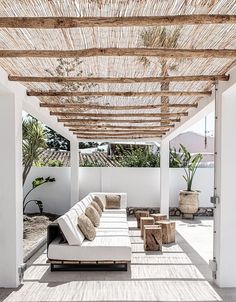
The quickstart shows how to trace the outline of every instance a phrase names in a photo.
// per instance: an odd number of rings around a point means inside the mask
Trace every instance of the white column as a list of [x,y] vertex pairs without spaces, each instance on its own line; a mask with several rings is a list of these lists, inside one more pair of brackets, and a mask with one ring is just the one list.
[[169,218],[169,183],[170,185],[169,176],[169,140],[165,139],[161,141],[160,148],[160,213],[162,214],[166,214]]
[[78,143],[77,139],[70,141],[70,152],[71,158],[70,156],[71,172],[71,206],[72,206],[79,201],[79,162]]
[[236,229],[236,193],[235,189],[236,185],[236,162],[235,158],[236,146],[235,134],[236,124],[236,84],[235,84],[225,91],[223,89],[225,84],[219,83],[216,95],[216,127],[215,132],[216,140],[215,153],[216,151],[215,174],[215,194],[218,198],[216,205],[215,215],[214,240],[214,256],[217,264],[216,279],[216,283],[221,287],[236,287],[236,262],[235,258],[236,252],[236,243],[235,239]]
[[23,232],[22,185],[22,100],[9,93],[10,94],[0,94],[0,140],[1,144],[0,151],[1,164],[0,173],[0,202],[1,206],[0,215],[0,287],[17,287],[20,283],[18,270],[23,261]]

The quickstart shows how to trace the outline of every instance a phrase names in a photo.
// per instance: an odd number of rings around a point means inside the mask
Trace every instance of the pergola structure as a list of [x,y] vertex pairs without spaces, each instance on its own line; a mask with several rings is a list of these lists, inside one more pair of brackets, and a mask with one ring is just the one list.
[[234,194],[236,164],[234,160],[235,140],[231,134],[235,126],[236,106],[236,71],[234,67],[236,60],[236,6],[233,0],[204,1],[200,0],[188,1],[141,1],[137,0],[123,1],[37,1],[33,0],[13,1],[5,0],[0,3],[0,116],[1,159],[0,180],[2,186],[0,195],[2,204],[0,225],[1,247],[0,270],[0,286],[19,286],[19,273],[22,262],[22,208],[21,119],[22,109],[38,119],[71,141],[71,204],[78,200],[78,140],[107,141],[161,141],[161,212],[168,213],[169,206],[169,140],[212,110],[216,102],[216,151],[215,195],[216,204],[215,243],[216,281],[219,286],[236,286],[236,265],[234,260],[235,244],[232,240],[235,224],[236,204]]

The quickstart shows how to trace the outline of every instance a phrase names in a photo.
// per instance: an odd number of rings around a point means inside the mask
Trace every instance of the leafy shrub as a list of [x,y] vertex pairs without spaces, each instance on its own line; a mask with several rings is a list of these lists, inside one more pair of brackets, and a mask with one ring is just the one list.
[[87,159],[85,159],[83,163],[82,165],[81,163],[81,167],[106,167],[106,165],[105,165],[101,162],[98,160],[94,160],[96,161],[92,162]]
[[62,167],[63,165],[62,161],[55,159],[53,160],[49,160],[47,165],[50,167]]
[[63,162],[59,160],[56,159],[52,160],[53,159],[49,160],[46,164],[45,162],[41,160],[34,162],[34,166],[39,167],[46,167],[44,166],[53,167],[61,167],[63,166]]
[[140,148],[139,146],[131,146],[130,150],[127,150],[124,152],[119,156],[117,156],[117,159],[122,166],[125,167],[159,167],[160,165],[160,155],[159,153],[155,154],[149,151],[148,147],[142,148],[144,147]]
[[38,167],[45,167],[46,165],[46,163],[44,161],[40,160],[39,160],[35,162],[34,161],[33,166]]

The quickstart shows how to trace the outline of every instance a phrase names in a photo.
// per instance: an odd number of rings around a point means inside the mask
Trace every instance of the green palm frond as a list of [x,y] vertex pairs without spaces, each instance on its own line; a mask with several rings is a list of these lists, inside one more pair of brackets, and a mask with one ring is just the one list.
[[39,159],[39,156],[43,149],[47,148],[45,130],[42,124],[35,119],[31,117],[28,117],[23,120],[22,127],[23,143],[22,141],[23,163],[24,167],[23,176],[23,185],[25,181],[28,174],[33,163]]

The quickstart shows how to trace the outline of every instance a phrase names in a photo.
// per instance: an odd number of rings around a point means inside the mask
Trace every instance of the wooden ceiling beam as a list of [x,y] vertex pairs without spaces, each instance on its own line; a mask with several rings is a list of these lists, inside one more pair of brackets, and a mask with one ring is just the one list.
[[127,130],[129,131],[74,131],[73,133],[77,135],[81,134],[90,135],[124,135],[131,135],[129,134],[136,135],[149,134],[153,134],[162,135],[166,133],[165,131],[133,131]]
[[90,140],[97,139],[101,140],[102,139],[120,139],[118,138],[125,139],[137,139],[154,138],[160,138],[163,136],[161,135],[147,135],[149,134],[143,135],[109,135],[94,135],[90,136],[86,134],[81,134],[76,136],[78,137],[76,138]]
[[94,129],[92,130],[102,129],[106,130],[111,129],[115,129],[119,130],[124,129],[129,130],[127,129],[136,130],[160,130],[167,131],[171,128],[174,127],[174,124],[171,124],[167,126],[131,126],[113,125],[106,124],[104,125],[78,125],[78,126],[69,124],[69,126],[65,125],[65,127],[69,127],[69,131],[74,131],[80,129],[85,130],[89,130]]
[[79,57],[116,56],[120,57],[124,56],[137,57],[155,57],[172,58],[176,59],[180,58],[236,58],[236,49],[181,49],[159,48],[90,48],[92,49],[70,50],[5,50],[0,50],[0,58],[34,58],[32,57],[41,58],[72,58]]
[[49,97],[74,97],[72,96],[79,97],[95,97],[110,96],[131,97],[144,97],[151,96],[149,97],[155,96],[153,97],[168,96],[209,96],[211,95],[211,91],[146,91],[140,92],[128,91],[124,92],[116,91],[105,91],[101,92],[95,91],[95,92],[69,91],[36,91],[30,90],[32,91],[27,91],[27,95],[30,96],[36,96],[40,97],[44,96]]
[[[81,132],[95,132],[97,133],[104,132],[108,133],[107,132],[117,133],[122,132],[134,132],[132,131],[139,132],[149,132],[149,130],[148,129],[144,129],[140,127],[140,129],[136,129],[128,128],[124,129],[118,128],[117,129],[111,128],[99,128],[101,129],[93,128],[71,128],[68,130],[74,133]],[[171,129],[169,128],[167,129],[162,130],[160,129],[150,129],[150,132],[155,132],[155,133],[159,132],[160,133],[165,133]]]
[[63,108],[65,109],[70,108],[74,108],[78,109],[80,108],[84,108],[88,110],[90,109],[111,110],[143,110],[160,108],[164,107],[171,108],[197,108],[198,104],[197,103],[189,104],[182,104],[184,103],[178,104],[179,103],[174,104],[162,105],[164,104],[144,105],[124,105],[120,106],[104,105],[89,104],[69,103],[58,104],[54,103],[40,103],[40,107],[51,108]]
[[142,135],[155,135],[160,136],[164,134],[162,133],[149,133],[131,132],[115,133],[103,132],[105,133],[87,132],[77,132],[76,135],[80,135],[95,136],[106,136],[123,137],[129,136]]
[[229,81],[229,75],[200,75],[178,76],[174,76],[152,77],[111,77],[62,77],[52,76],[48,77],[34,76],[13,76],[9,75],[9,81],[28,82],[33,82],[40,83],[38,82],[53,83],[65,83],[69,82],[90,83],[107,83],[114,84],[118,83],[122,84],[131,83],[149,83],[172,82],[181,82],[198,81],[196,82],[203,81],[214,81],[212,82],[221,81]]
[[29,28],[46,29],[69,28],[96,27],[118,27],[141,26],[157,26],[180,25],[190,25],[213,24],[236,24],[236,15],[203,14],[195,15],[185,15],[163,16],[151,16],[117,17],[0,17],[0,27],[5,28]]
[[78,128],[80,129],[72,129],[68,130],[74,133],[89,132],[101,133],[99,132],[108,133],[114,133],[127,132],[150,133],[165,133],[169,131],[171,129],[159,130],[154,130],[156,129],[150,130],[150,131],[146,129],[142,129],[142,127],[139,131],[139,129],[114,129],[110,128],[106,129],[102,128],[103,129],[95,129],[91,128],[85,129]]
[[135,132],[152,133],[152,132],[156,133],[160,132],[161,133],[168,131],[169,130],[155,129],[146,129],[142,130],[141,128],[139,129],[103,129],[91,129],[87,128],[89,129],[78,129],[72,130],[70,131],[77,132],[93,132],[98,133],[102,132],[115,133],[124,133],[128,132],[132,133]]
[[122,138],[126,138],[133,137],[133,138],[137,137],[137,136],[141,138],[144,137],[161,137],[166,134],[164,133],[149,133],[151,134],[145,133],[123,133],[119,134],[115,133],[114,134],[112,133],[108,134],[104,133],[73,133],[78,137],[85,137],[83,136],[90,137],[103,137],[103,138],[107,137]]
[[70,112],[50,112],[50,115],[55,116],[72,116],[85,117],[90,118],[88,117],[94,118],[98,117],[101,118],[124,117],[147,117],[151,118],[160,117],[164,118],[177,117],[186,116],[189,114],[186,112],[166,113],[124,113],[120,114],[114,113],[98,113]]
[[115,123],[115,124],[119,123],[124,124],[122,123],[129,124],[140,124],[145,123],[143,124],[149,123],[153,124],[154,123],[158,123],[162,122],[168,124],[168,125],[175,122],[180,122],[180,118],[169,118],[149,119],[111,119],[85,118],[67,118],[63,117],[65,118],[58,118],[58,122],[67,123],[76,123],[80,125],[85,125],[103,123]]

